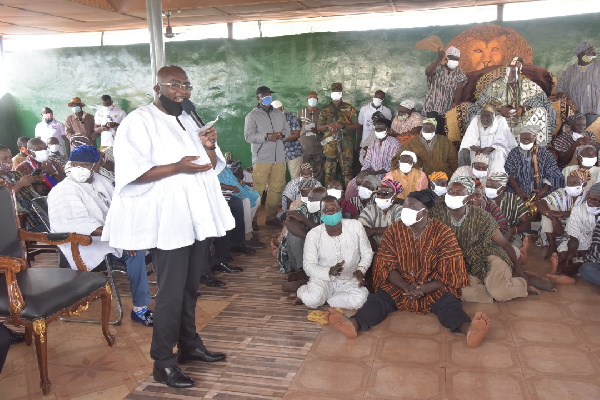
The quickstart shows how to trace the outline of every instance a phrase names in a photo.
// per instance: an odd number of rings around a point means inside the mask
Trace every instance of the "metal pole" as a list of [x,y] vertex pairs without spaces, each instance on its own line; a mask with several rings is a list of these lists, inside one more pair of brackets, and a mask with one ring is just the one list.
[[165,51],[163,37],[162,0],[146,0],[147,14],[148,27],[150,35],[150,50],[151,66],[152,82],[154,86],[156,83],[156,74],[161,67],[165,65]]
[[229,22],[231,23],[227,23],[228,35],[228,39],[233,39],[233,23]]
[[504,4],[497,4],[497,20],[498,22],[502,22],[503,20],[503,12]]

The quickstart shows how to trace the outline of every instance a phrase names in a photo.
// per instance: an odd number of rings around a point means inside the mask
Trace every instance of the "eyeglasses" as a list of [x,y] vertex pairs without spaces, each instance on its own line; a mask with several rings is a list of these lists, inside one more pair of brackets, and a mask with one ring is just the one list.
[[188,84],[172,83],[159,83],[161,82],[157,83],[160,85],[164,85],[169,86],[173,89],[177,90],[182,89],[186,91],[190,91],[190,93],[193,89],[193,86]]

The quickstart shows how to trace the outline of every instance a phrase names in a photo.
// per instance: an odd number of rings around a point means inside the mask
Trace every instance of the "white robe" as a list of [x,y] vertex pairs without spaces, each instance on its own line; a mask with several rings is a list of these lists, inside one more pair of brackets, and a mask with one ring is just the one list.
[[235,226],[235,221],[223,196],[217,175],[227,165],[218,145],[216,151],[218,162],[214,169],[194,174],[177,174],[149,183],[138,184],[133,182],[153,167],[175,163],[185,156],[198,156],[197,164],[208,164],[210,160],[197,133],[198,129],[191,117],[184,112],[179,118],[185,129],[181,128],[175,117],[164,113],[152,104],[137,109],[127,116],[120,124],[114,147],[116,185],[112,203],[101,239],[108,241],[111,246],[128,249],[146,249],[155,248],[170,250],[185,247],[210,237],[220,237]]
[[[467,149],[474,145],[482,148],[487,147],[493,147],[494,151],[488,155],[489,159],[488,172],[500,172],[504,171],[504,165],[507,157],[510,151],[518,145],[513,136],[505,118],[500,115],[496,115],[492,124],[488,128],[484,128],[481,124],[479,114],[472,119],[462,140],[460,150]],[[476,153],[470,149],[471,164],[473,161]]]

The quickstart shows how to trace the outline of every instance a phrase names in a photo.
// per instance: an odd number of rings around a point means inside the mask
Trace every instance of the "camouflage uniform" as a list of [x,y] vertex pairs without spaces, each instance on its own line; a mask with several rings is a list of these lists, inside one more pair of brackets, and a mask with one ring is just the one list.
[[[337,166],[340,165],[341,169],[341,173],[346,186],[352,180],[353,146],[350,131],[339,129],[341,136],[341,140],[337,140],[329,129],[324,131],[323,148],[323,153],[325,157],[325,164],[324,168],[325,176],[325,183],[327,184],[331,181],[336,179]],[[348,103],[341,101],[336,109],[333,101],[322,108],[319,118],[319,124],[327,125],[333,122],[340,122],[346,125],[354,124],[358,122],[358,116],[354,107]],[[341,91],[342,87],[338,82],[331,85],[332,91],[337,90]]]

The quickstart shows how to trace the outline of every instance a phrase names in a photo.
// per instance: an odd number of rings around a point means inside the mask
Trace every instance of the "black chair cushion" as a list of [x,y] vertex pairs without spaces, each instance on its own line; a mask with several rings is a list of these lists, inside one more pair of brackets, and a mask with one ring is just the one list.
[[19,258],[23,257],[22,249],[18,234],[18,230],[14,213],[11,194],[8,188],[4,186],[0,186],[0,221],[3,221],[0,224],[0,255],[6,256],[10,256]]
[[[17,274],[17,281],[25,302],[25,306],[20,316],[24,320],[32,321],[38,318],[46,318],[62,310],[71,306],[100,288],[106,286],[107,280],[103,275],[85,271],[72,270],[61,268],[29,268]],[[10,311],[6,283],[6,278],[3,274],[0,278],[0,316],[10,316]]]

